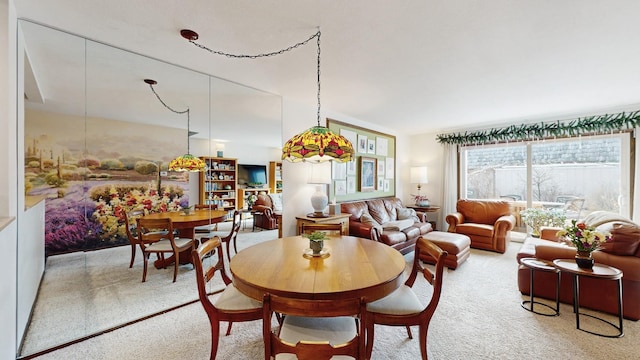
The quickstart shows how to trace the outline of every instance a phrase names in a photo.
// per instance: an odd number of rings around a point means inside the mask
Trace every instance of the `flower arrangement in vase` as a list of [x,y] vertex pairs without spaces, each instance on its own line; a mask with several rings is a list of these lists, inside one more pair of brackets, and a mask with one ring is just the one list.
[[246,200],[245,198],[247,205],[248,209],[251,209],[253,205],[256,201],[257,199],[257,195],[253,194],[249,194],[248,196],[247,194]]
[[411,194],[415,202],[415,205],[418,206],[428,207],[430,203],[429,204],[429,200],[426,195],[420,195],[422,194],[415,195]]
[[608,233],[600,232],[582,222],[578,222],[572,219],[571,224],[558,231],[556,235],[570,241],[575,247],[577,251],[576,258],[576,262],[579,267],[588,269],[592,268],[593,264],[592,252],[600,248],[601,245],[605,242],[611,241],[611,235]]
[[532,231],[531,235],[534,237],[540,237],[540,228],[544,226],[559,227],[564,225],[566,218],[564,212],[560,209],[527,208],[527,209],[521,211],[520,213],[523,223],[527,225]]

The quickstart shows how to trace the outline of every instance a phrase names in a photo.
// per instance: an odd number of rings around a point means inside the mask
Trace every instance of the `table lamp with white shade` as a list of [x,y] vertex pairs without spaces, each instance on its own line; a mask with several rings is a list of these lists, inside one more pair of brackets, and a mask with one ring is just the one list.
[[421,191],[421,186],[424,184],[428,184],[428,171],[426,166],[419,166],[415,167],[410,167],[410,180],[412,184],[417,184],[418,194],[413,196],[416,201],[416,206],[429,206],[429,202],[427,198],[422,196]]
[[323,163],[311,163],[310,167],[308,183],[316,185],[316,190],[311,197],[311,202],[314,212],[307,215],[310,217],[329,217],[324,211],[328,205],[328,197],[326,191],[326,185],[330,184],[331,180],[331,162],[325,162]]

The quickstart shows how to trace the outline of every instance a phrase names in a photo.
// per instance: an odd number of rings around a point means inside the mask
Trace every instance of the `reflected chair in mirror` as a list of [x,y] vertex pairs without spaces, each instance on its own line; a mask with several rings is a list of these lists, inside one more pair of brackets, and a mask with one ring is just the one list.
[[[194,228],[195,238],[199,239],[203,237],[211,237],[215,235],[210,233],[218,230],[218,223],[213,223],[207,225],[199,226]],[[213,204],[194,204],[194,210],[217,210],[217,205]]]
[[[237,290],[228,276],[225,269],[224,252],[221,239],[215,236],[202,244],[192,252],[193,263],[195,267],[199,299],[209,319],[211,330],[211,346],[210,359],[212,360],[216,358],[219,341],[220,327],[220,321],[228,321],[226,336],[230,334],[232,323],[263,319],[262,303],[246,296]],[[213,303],[206,288],[219,270],[223,282],[226,286]]]
[[176,282],[179,265],[179,253],[193,250],[195,241],[191,238],[182,238],[176,237],[171,219],[146,219],[143,217],[137,219],[137,225],[139,244],[143,254],[144,266],[142,282],[146,281],[149,257],[151,253],[156,253],[160,258],[164,258],[167,253],[175,255],[173,282]]
[[[419,238],[416,244],[414,255],[412,271],[404,284],[392,293],[384,298],[367,304],[367,339],[366,343],[367,359],[371,357],[374,338],[374,325],[406,326],[409,339],[413,339],[410,326],[419,326],[419,342],[422,359],[427,359],[427,337],[429,324],[439,302],[441,292],[444,261],[448,253],[424,238]],[[419,295],[412,289],[418,274],[422,274],[431,287],[429,294],[430,298],[425,299],[426,306],[420,301]],[[423,266],[420,260],[421,254],[428,254],[435,260],[435,273],[428,268]]]
[[227,260],[230,260],[231,257],[230,250],[232,244],[236,254],[238,252],[237,247],[237,236],[240,230],[242,220],[241,213],[238,209],[233,212],[232,218],[231,229],[228,233],[220,231],[212,231],[201,237],[200,240],[202,242],[206,242],[211,238],[215,236],[219,237],[226,248]]
[[137,230],[137,224],[136,219],[144,215],[144,210],[138,209],[140,210],[131,210],[125,214],[125,225],[126,233],[130,243],[131,247],[131,258],[129,268],[132,268],[135,258],[139,242]]
[[306,223],[302,223],[302,234],[310,234],[317,231],[325,232],[326,236],[334,236],[349,235],[342,233],[342,224],[324,224]]
[[[265,294],[263,301],[264,305],[263,328],[263,340],[265,348],[265,360],[275,357],[277,359],[283,358],[280,354],[294,354],[294,356],[284,358],[291,358],[315,360],[327,360],[333,357],[342,358],[347,356],[356,359],[363,359],[365,348],[365,306],[364,299],[350,298],[335,300],[316,300],[284,298],[271,294]],[[280,314],[283,318],[278,332],[272,330],[273,314]]]

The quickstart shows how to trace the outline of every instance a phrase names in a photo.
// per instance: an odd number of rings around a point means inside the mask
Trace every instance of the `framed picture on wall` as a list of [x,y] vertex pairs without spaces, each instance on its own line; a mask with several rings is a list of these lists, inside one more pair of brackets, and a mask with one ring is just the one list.
[[356,178],[354,177],[347,177],[346,183],[347,181],[347,186],[346,190],[347,194],[352,194],[356,193]]
[[367,153],[367,145],[368,141],[367,140],[367,136],[358,134],[357,137],[357,142],[358,140],[357,147],[357,152],[360,153]]
[[367,153],[370,154],[375,154],[376,152],[376,143],[375,139],[368,139],[367,142]]
[[375,191],[377,183],[377,159],[375,158],[362,156],[360,159],[360,191],[363,192],[371,191]]

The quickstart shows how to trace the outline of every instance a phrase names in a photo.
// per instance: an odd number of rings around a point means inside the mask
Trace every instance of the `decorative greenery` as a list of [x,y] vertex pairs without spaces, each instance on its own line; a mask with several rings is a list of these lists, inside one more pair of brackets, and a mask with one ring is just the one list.
[[586,224],[581,222],[579,224],[576,220],[572,220],[570,225],[566,226],[555,234],[559,237],[563,237],[571,241],[579,252],[586,252],[590,253],[598,249],[603,242],[611,241],[611,237],[610,234],[596,231],[595,228],[587,226]]
[[325,232],[319,231],[315,231],[310,234],[303,234],[302,236],[312,241],[322,241],[326,239],[327,237]]
[[640,110],[629,113],[622,113],[585,117],[563,122],[559,121],[513,125],[502,128],[494,128],[482,131],[467,132],[461,133],[439,134],[437,138],[438,143],[464,145],[484,144],[496,142],[523,141],[550,138],[573,137],[586,134],[602,134],[630,129],[640,126]]
[[540,235],[540,227],[547,226],[559,227],[564,225],[566,218],[564,212],[560,209],[527,208],[527,209],[521,211],[520,214],[523,222],[532,229],[532,235],[536,237]]

